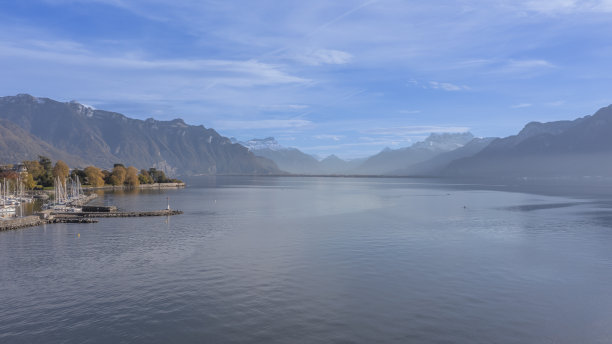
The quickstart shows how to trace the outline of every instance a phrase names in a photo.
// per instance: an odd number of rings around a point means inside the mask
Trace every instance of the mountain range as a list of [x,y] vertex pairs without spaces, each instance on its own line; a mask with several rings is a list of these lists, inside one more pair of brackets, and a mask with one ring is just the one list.
[[502,138],[476,138],[470,132],[458,133],[432,134],[422,141],[400,149],[386,149],[368,158],[345,161],[333,154],[321,160],[296,148],[283,147],[272,137],[242,141],[221,136],[213,129],[186,124],[181,118],[168,121],[133,119],[118,113],[94,109],[76,102],[62,102],[21,94],[16,96],[0,97],[0,160],[3,164],[35,159],[42,154],[54,160],[63,160],[73,167],[92,165],[109,168],[116,162],[141,168],[155,167],[172,175],[217,174],[277,174],[426,176],[492,178],[595,177],[612,176],[612,105],[601,109],[594,114],[569,121],[529,122],[518,134]]
[[489,145],[474,155],[453,161],[440,171],[440,175],[449,176],[492,177],[591,177],[612,176],[612,105],[599,110],[593,115],[586,116],[572,121],[558,121],[546,123],[532,122],[528,124],[516,135],[493,140]]
[[[106,168],[112,167],[114,163],[122,163],[140,168],[156,167],[172,175],[179,174],[268,174],[281,172],[273,162],[256,156],[240,145],[234,144],[227,138],[220,135],[214,130],[199,126],[187,125],[183,120],[161,121],[150,119],[144,120],[132,119],[118,113],[94,109],[75,102],[60,102],[45,98],[39,98],[24,94],[0,98],[0,118],[10,127],[9,122],[19,127],[25,134],[23,147],[31,147],[28,152],[30,159],[40,151],[54,160],[65,159],[75,167],[83,167],[87,163]],[[22,154],[13,153],[11,149],[3,150],[0,157],[4,162],[17,162]]]
[[318,175],[332,175],[349,173],[364,160],[358,159],[348,161],[341,159],[334,155],[329,156],[320,161],[315,157],[303,152],[296,148],[282,146],[272,137],[262,139],[253,139],[246,141],[238,141],[232,137],[232,142],[238,143],[247,148],[257,156],[263,157],[274,161],[281,170],[295,174]]

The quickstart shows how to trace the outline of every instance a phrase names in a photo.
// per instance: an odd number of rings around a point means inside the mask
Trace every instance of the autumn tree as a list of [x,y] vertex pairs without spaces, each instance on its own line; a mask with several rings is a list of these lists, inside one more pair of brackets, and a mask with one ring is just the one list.
[[54,179],[58,177],[60,181],[64,186],[65,184],[67,176],[68,177],[70,170],[67,164],[61,160],[58,160],[55,165],[52,172],[53,174]]
[[29,174],[30,173],[31,174],[33,179],[37,179],[43,174],[44,170],[42,166],[39,162],[40,161],[33,160],[29,161],[24,161],[22,162],[25,166]]
[[102,172],[99,168],[93,166],[89,166],[85,168],[84,172],[86,176],[89,185],[93,186],[94,187],[100,187],[104,185],[104,180],[103,178],[104,176]]
[[129,168],[128,166],[126,173],[125,184],[129,185],[130,186],[139,186],[140,183],[138,175],[138,169],[132,166],[130,166]]
[[32,174],[29,172],[28,172],[25,177],[23,181],[24,185],[26,189],[31,190],[35,188],[37,184],[34,179]]
[[119,186],[124,184],[126,177],[127,171],[125,167],[123,165],[119,164],[115,164],[115,166],[113,169],[109,180],[112,185]]

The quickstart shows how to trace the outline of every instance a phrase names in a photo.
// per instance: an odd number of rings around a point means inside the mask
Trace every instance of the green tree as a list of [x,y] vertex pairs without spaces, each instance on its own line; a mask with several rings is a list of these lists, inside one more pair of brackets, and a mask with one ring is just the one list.
[[71,171],[70,176],[70,177],[76,180],[78,177],[78,179],[82,184],[86,179],[86,175],[84,171],[76,168],[75,168]]
[[139,174],[138,177],[141,184],[152,184],[153,182],[153,181],[147,170],[143,169],[142,169]]
[[47,187],[53,185],[53,167],[51,159],[45,156],[39,156],[39,163],[41,166],[43,171],[42,172],[39,178],[39,183],[43,186]]
[[152,179],[154,183],[166,183],[168,179],[163,171],[155,169],[156,168],[150,168],[148,172]]

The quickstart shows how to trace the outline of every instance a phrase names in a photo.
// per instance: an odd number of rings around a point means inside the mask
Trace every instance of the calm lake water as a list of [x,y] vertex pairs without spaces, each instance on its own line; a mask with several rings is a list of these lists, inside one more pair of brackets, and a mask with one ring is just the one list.
[[493,191],[472,185],[455,185],[411,179],[228,177],[189,179],[189,187],[180,190],[108,193],[96,201],[132,210],[165,208],[168,196],[172,207],[184,210],[184,215],[169,217],[102,219],[96,224],[62,224],[0,233],[0,343],[136,343],[585,343],[612,343],[612,204],[601,192],[597,199],[545,196],[506,191],[503,185]]

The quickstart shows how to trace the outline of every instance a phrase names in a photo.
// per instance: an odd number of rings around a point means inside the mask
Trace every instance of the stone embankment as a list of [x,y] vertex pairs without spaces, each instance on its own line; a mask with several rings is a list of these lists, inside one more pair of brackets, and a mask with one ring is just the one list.
[[80,207],[85,205],[94,199],[97,198],[97,194],[93,193],[88,195],[87,195],[75,201],[71,202],[71,205],[74,206]]
[[153,184],[141,184],[137,187],[131,186],[119,186],[107,185],[99,187],[93,187],[89,186],[87,187],[83,187],[83,190],[119,190],[136,188],[143,189],[164,189],[181,188],[185,187],[185,183],[155,183]]
[[38,226],[46,223],[47,219],[42,219],[38,216],[25,216],[27,217],[16,218],[12,219],[0,220],[0,231],[11,230],[29,227]]
[[170,216],[182,214],[184,213],[181,210],[165,209],[164,210],[150,211],[143,211],[123,212],[119,211],[103,212],[86,212],[64,213],[52,213],[53,217],[58,218],[99,218],[122,217],[136,217],[159,216]]
[[97,223],[98,221],[94,219],[90,218],[69,218],[59,217],[41,218],[41,216],[36,216],[32,215],[32,216],[2,220],[0,222],[0,231],[12,230],[30,227],[41,226],[39,225],[58,223]]

